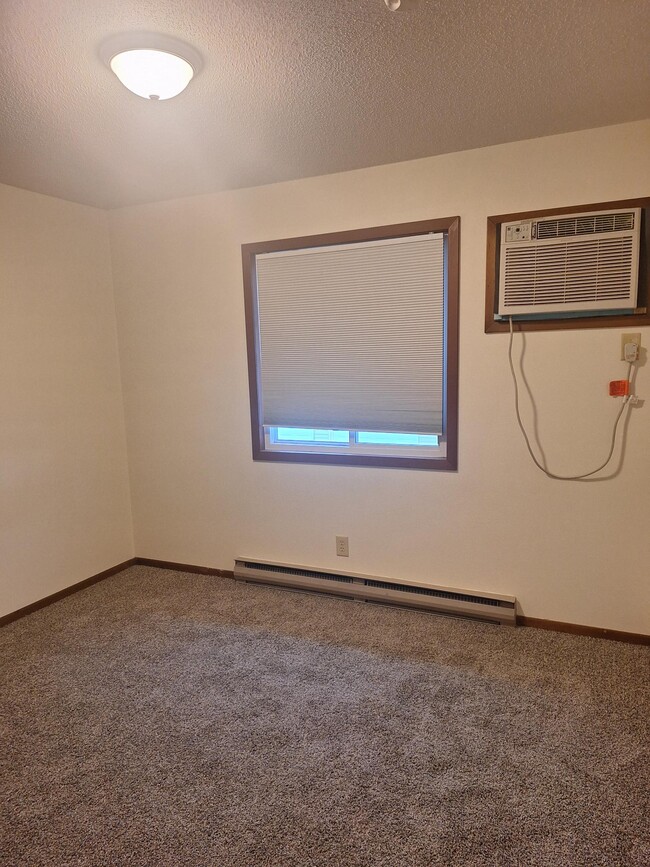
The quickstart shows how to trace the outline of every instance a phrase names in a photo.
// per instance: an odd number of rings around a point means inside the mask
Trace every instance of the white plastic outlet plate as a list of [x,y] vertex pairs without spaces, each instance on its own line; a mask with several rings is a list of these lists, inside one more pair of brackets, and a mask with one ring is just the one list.
[[343,536],[336,536],[336,552],[337,556],[344,557],[349,557],[349,537]]
[[621,360],[625,361],[625,345],[628,343],[635,343],[639,349],[641,345],[641,333],[623,333],[621,336]]

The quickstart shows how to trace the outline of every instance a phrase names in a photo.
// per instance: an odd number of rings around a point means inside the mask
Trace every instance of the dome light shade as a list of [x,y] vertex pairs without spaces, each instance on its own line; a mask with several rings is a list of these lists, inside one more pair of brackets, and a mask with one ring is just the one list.
[[186,88],[194,73],[192,66],[182,58],[162,51],[146,49],[136,49],[117,54],[110,62],[111,69],[126,88],[143,98],[164,100],[176,96]]
[[132,33],[112,37],[103,44],[100,50],[101,57],[125,87],[140,97],[153,100],[165,100],[176,96],[186,88],[192,78],[201,68],[201,57],[191,46],[170,37]]

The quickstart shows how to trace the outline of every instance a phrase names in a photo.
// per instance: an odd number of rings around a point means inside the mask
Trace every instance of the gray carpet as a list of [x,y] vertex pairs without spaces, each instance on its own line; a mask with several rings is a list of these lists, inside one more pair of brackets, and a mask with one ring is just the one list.
[[1,629],[0,865],[157,865],[405,867],[412,865],[542,865],[546,866],[649,865],[649,648],[533,630],[489,626],[326,598],[238,584],[230,580],[136,567]]

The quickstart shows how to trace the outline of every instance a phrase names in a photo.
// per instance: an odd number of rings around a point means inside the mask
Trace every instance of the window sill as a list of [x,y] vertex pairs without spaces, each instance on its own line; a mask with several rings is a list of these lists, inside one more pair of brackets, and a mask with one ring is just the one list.
[[253,451],[253,460],[260,461],[311,464],[389,468],[414,469],[434,471],[457,471],[457,462],[455,456],[448,454],[442,457],[430,457],[386,455],[381,455],[370,453],[342,453],[341,451],[315,452],[303,446],[300,450],[286,450],[275,447],[271,449],[260,448]]

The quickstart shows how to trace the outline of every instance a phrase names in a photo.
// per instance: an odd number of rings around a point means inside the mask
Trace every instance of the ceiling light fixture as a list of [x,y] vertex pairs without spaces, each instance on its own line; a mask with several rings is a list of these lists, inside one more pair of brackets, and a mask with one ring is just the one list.
[[192,46],[172,37],[147,33],[127,33],[110,37],[100,46],[100,57],[127,89],[141,97],[152,100],[165,100],[180,94],[202,67],[201,55]]

